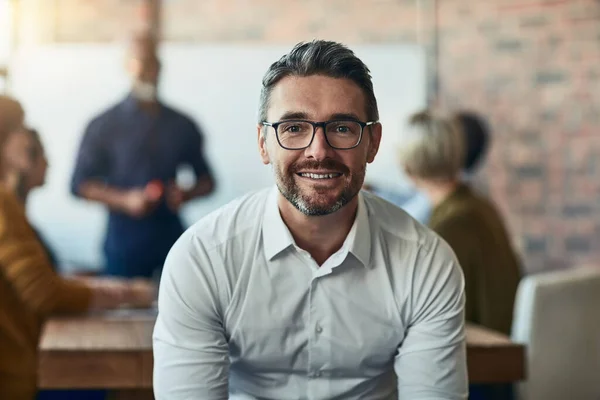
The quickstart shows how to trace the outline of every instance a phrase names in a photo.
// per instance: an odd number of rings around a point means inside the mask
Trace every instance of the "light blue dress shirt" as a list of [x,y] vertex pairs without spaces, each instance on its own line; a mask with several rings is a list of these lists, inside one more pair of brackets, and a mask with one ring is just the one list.
[[355,399],[460,400],[467,398],[467,383],[464,317],[464,281],[461,270],[449,246],[430,230],[418,223],[397,207],[369,193],[361,192],[356,219],[342,247],[319,267],[305,250],[298,248],[277,209],[277,188],[270,188],[243,197],[206,216],[187,231],[172,248],[166,262],[160,287],[158,317],[154,332],[154,392],[157,400]]

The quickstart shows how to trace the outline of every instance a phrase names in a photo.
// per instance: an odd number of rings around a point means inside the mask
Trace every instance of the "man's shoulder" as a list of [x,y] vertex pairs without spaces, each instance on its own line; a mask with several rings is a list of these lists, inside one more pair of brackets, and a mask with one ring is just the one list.
[[386,233],[387,239],[397,240],[410,243],[419,246],[431,247],[437,238],[437,235],[430,229],[418,221],[400,207],[374,194],[363,191],[362,193],[368,212],[369,217],[371,224],[376,226],[380,230]]
[[107,123],[112,122],[121,115],[122,102],[117,102],[103,109],[92,117],[89,121],[88,128],[99,128],[105,126]]
[[273,188],[266,188],[251,192],[235,199],[213,211],[199,220],[190,227],[186,233],[194,236],[203,243],[203,247],[208,248],[218,246],[250,230],[254,230],[258,233],[260,228],[266,202]]
[[197,125],[195,121],[191,116],[191,115],[171,105],[160,102],[161,106],[164,111],[169,117],[171,119],[189,127],[196,127]]

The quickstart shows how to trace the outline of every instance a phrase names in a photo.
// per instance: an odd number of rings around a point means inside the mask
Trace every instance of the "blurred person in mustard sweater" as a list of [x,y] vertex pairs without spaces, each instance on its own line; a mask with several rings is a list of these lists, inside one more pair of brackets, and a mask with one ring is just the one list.
[[460,124],[455,119],[445,118],[427,110],[412,116],[400,139],[398,152],[401,165],[407,175],[422,192],[426,194],[433,206],[429,226],[450,244],[456,254],[465,275],[466,291],[466,320],[506,334],[510,334],[515,296],[520,277],[520,264],[501,216],[492,202],[476,192],[460,178],[465,159],[465,143]]
[[[463,110],[452,115],[459,123],[464,137],[465,149],[464,148],[465,155],[461,173],[461,180],[477,184],[475,177],[487,154],[490,143],[490,134],[488,125],[486,119],[480,114],[467,110]],[[432,207],[430,200],[426,195],[414,187],[408,187],[401,191],[387,187],[366,183],[363,187],[363,189],[370,191],[403,209],[415,219],[423,224],[427,224],[431,217]]]
[[37,347],[44,317],[54,314],[81,313],[94,309],[98,310],[116,308],[124,304],[148,306],[154,298],[153,287],[144,283],[131,284],[123,281],[104,279],[84,281],[63,278],[55,272],[45,249],[27,220],[23,202],[18,192],[24,180],[28,180],[31,172],[32,150],[35,146],[31,136],[23,127],[23,111],[17,101],[0,95],[0,399],[23,400],[34,400],[36,393]]

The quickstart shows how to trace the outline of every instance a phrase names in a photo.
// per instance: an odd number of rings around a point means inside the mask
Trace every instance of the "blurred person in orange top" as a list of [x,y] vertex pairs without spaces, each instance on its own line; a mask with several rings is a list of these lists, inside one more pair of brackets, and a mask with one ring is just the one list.
[[[29,134],[30,139],[25,137],[20,139],[28,142],[27,154],[29,158],[30,168],[29,173],[25,175],[17,182],[15,187],[17,196],[22,202],[26,206],[30,193],[35,189],[43,186],[46,181],[46,175],[48,167],[48,162],[45,151],[38,132],[34,129],[28,128],[23,134]],[[58,269],[58,259],[55,253],[47,241],[43,237],[40,231],[32,225],[36,235],[45,248],[47,255],[55,269]]]
[[19,191],[32,177],[32,150],[36,145],[30,134],[23,126],[24,111],[17,101],[5,96],[0,96],[0,399],[23,400],[33,400],[36,395],[37,348],[43,320],[49,315],[83,313],[90,310],[114,309],[126,304],[139,307],[148,307],[154,299],[154,288],[146,283],[96,279],[87,281],[65,278],[56,273],[46,251],[27,219],[22,198]]

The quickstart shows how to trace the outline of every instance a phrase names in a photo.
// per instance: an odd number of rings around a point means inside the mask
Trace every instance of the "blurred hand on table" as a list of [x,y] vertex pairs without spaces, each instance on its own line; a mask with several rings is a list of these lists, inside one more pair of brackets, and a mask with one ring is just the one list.
[[127,306],[138,308],[148,308],[152,307],[157,297],[157,288],[155,284],[150,280],[142,279],[135,279],[130,281],[129,292],[129,298],[127,302]]
[[150,308],[155,300],[157,293],[157,289],[152,281],[144,279],[134,279],[128,280],[124,279],[100,277],[80,277],[75,279],[83,282],[93,290],[92,309],[112,309],[121,307],[142,308]]

